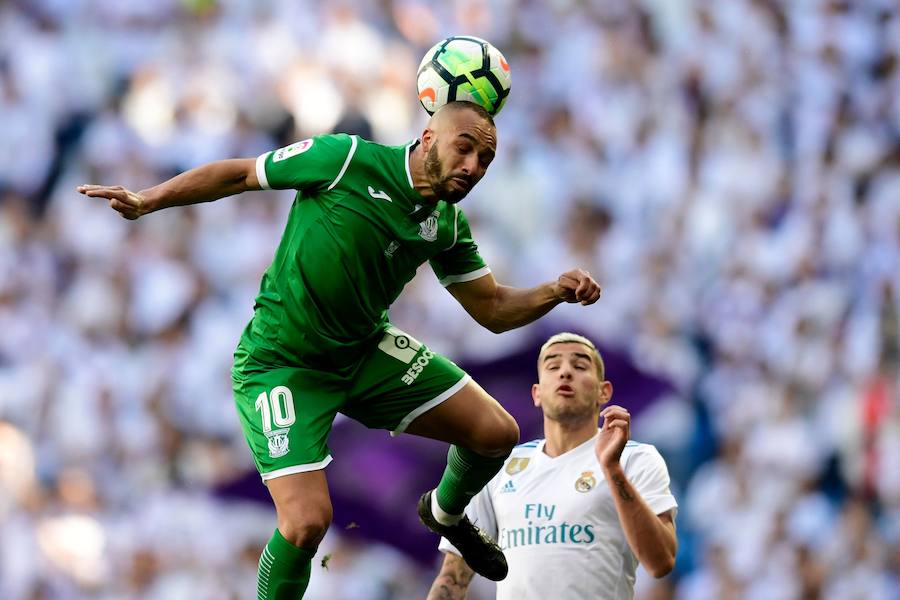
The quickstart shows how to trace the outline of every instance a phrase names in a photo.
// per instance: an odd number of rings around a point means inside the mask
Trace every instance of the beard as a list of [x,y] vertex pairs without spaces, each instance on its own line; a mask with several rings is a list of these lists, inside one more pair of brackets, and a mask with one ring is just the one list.
[[548,410],[544,408],[544,415],[551,420],[563,424],[572,425],[576,425],[591,417],[594,412],[593,408],[582,406],[558,406]]
[[463,199],[467,194],[469,190],[461,190],[451,185],[453,176],[451,175],[444,176],[442,168],[442,164],[439,157],[436,144],[433,144],[426,155],[424,164],[425,172],[432,189],[438,198],[452,204],[456,203]]
[[571,398],[564,398],[554,397],[553,393],[548,391],[547,397],[548,401],[544,402],[542,408],[545,417],[565,425],[577,425],[587,419],[597,419],[598,408],[595,399],[597,393],[583,392]]

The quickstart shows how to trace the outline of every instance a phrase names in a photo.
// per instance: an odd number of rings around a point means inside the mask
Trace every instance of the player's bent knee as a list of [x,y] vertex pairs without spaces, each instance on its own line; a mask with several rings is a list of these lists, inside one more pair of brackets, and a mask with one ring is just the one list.
[[519,443],[520,437],[520,431],[517,423],[513,417],[507,414],[503,426],[498,433],[498,452],[503,456],[508,456],[514,447]]
[[506,457],[518,443],[520,434],[518,425],[510,414],[503,412],[484,426],[477,434],[470,448],[473,451],[484,456],[495,457]]
[[309,506],[304,510],[297,511],[291,514],[283,516],[279,513],[278,524],[279,530],[284,538],[293,545],[303,548],[316,548],[325,536],[332,519],[332,510],[330,506],[310,510]]

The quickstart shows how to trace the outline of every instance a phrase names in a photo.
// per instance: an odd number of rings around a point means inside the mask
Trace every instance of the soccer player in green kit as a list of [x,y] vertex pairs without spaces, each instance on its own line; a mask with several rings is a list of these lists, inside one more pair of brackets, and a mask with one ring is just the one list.
[[496,130],[491,116],[475,103],[455,102],[443,106],[429,121],[420,139],[405,146],[385,146],[343,134],[317,136],[251,159],[222,160],[203,165],[139,193],[116,186],[82,185],[78,192],[103,199],[129,220],[165,208],[210,201],[254,189],[298,189],[276,256],[263,277],[253,316],[237,346],[232,374],[235,400],[245,436],[277,510],[277,528],[261,555],[258,577],[259,599],[299,599],[307,588],[313,555],[333,518],[324,468],[332,459],[326,441],[338,411],[368,426],[450,442],[447,467],[436,488],[423,494],[417,510],[424,524],[453,543],[473,570],[495,581],[506,577],[507,565],[500,549],[462,515],[467,504],[501,467],[519,438],[516,421],[458,366],[388,323],[388,309],[422,263],[428,260],[439,280],[477,322],[497,333],[530,323],[561,302],[593,304],[601,289],[588,273],[576,268],[537,288],[521,289],[499,285],[478,252],[465,217],[457,204],[483,176],[496,152]]

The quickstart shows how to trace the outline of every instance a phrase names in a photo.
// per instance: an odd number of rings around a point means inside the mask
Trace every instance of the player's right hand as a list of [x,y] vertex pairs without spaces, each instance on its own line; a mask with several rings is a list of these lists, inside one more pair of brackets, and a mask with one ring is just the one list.
[[76,190],[80,193],[90,197],[98,197],[107,199],[110,207],[119,212],[122,217],[130,220],[134,220],[151,211],[146,200],[140,193],[133,192],[120,186],[107,186],[86,184],[77,187]]
[[556,283],[554,292],[559,299],[568,303],[580,303],[586,306],[594,303],[599,299],[601,292],[601,287],[586,270],[579,269],[574,269],[561,274],[558,278]]

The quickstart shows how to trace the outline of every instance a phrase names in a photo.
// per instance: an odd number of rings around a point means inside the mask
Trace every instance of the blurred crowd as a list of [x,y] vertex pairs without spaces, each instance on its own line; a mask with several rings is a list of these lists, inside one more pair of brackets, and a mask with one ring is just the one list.
[[[639,577],[638,598],[717,599],[895,599],[900,597],[900,11],[892,0],[677,0],[360,0],[336,2],[256,0],[13,0],[0,3],[0,559],[1,598],[252,598],[257,558],[275,523],[270,507],[224,500],[204,491],[254,468],[230,401],[230,358],[282,229],[291,193],[259,192],[126,222],[104,204],[75,194],[77,183],[105,183],[141,189],[211,159],[250,157],[317,133],[345,131],[395,145],[417,137],[427,118],[415,100],[415,69],[424,51],[443,36],[465,33],[487,38],[504,53],[513,71],[512,95],[497,120],[499,152],[486,177],[463,204],[483,254],[500,282],[524,287],[547,281],[574,265],[588,269],[605,288],[596,308],[558,307],[542,323],[586,332],[602,345],[625,350],[642,369],[669,378],[676,390],[637,416],[633,436],[658,446],[669,463],[679,510],[680,553],[674,574],[659,582]],[[422,597],[433,574],[387,545],[360,543],[339,533],[328,534],[308,597],[356,600]],[[524,344],[529,328],[497,336],[479,328],[438,284],[426,265],[391,312],[394,323],[456,360],[486,362]],[[486,586],[469,597],[489,598]]]

